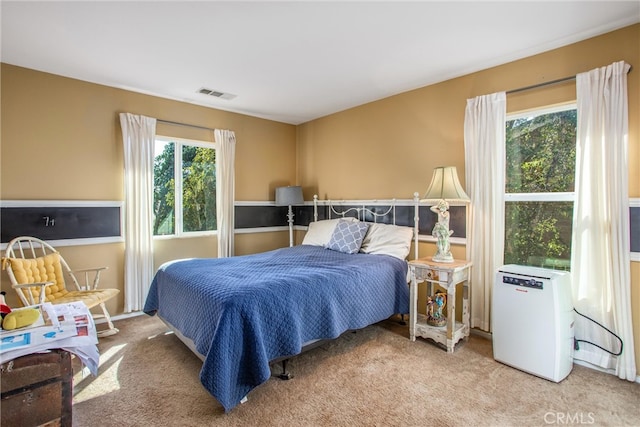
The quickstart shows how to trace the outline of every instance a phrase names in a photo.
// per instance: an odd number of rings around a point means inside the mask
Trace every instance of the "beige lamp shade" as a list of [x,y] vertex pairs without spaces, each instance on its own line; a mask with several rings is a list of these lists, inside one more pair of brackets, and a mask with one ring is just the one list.
[[435,167],[431,182],[422,200],[420,201],[431,202],[431,201],[436,202],[442,200],[457,202],[469,202],[470,198],[465,192],[458,179],[456,167],[452,166],[448,166],[444,167]]

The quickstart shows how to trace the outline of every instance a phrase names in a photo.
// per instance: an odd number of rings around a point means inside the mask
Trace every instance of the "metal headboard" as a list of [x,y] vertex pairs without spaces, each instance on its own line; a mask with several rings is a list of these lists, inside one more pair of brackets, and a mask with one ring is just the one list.
[[[399,202],[397,199],[379,200],[342,200],[338,201],[329,199],[323,201],[319,200],[317,195],[313,195],[313,202],[314,206],[313,215],[314,222],[318,221],[318,206],[320,202],[329,207],[328,216],[330,220],[333,214],[342,218],[353,212],[356,212],[356,218],[364,222],[367,215],[372,217],[375,224],[379,218],[384,217],[392,213],[392,224],[396,226],[396,207]],[[412,203],[414,207],[413,229],[414,259],[419,259],[419,206],[420,200],[419,195],[416,191],[413,195]],[[385,212],[377,212],[368,207],[377,205],[380,206],[390,206]],[[341,205],[352,206],[345,209],[340,209]],[[402,205],[406,206],[406,200]]]

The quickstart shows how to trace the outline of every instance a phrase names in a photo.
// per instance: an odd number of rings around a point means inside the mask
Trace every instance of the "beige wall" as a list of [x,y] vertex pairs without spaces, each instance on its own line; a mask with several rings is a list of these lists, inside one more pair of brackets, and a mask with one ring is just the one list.
[[[212,128],[230,129],[236,133],[236,200],[274,200],[275,186],[295,184],[295,126],[107,87],[9,65],[1,64],[1,148],[0,199],[8,200],[123,200],[123,152],[119,113],[127,112]],[[62,247],[60,251],[72,268],[106,265],[110,268],[103,275],[102,284],[123,289],[123,268],[124,243]],[[155,240],[155,267],[165,261],[181,257],[217,256],[216,237]],[[237,253],[242,254],[262,251],[286,245],[289,240],[285,233],[266,233],[262,235],[237,235]],[[159,123],[157,129],[159,135],[213,141],[213,132]],[[10,304],[18,304],[8,282],[6,272],[2,272],[0,278]],[[111,313],[121,313],[124,308],[123,292],[117,300],[109,303]]]
[[[464,185],[464,151],[463,134],[464,112],[467,99],[494,92],[519,88],[570,76],[624,59],[635,67],[628,77],[629,109],[629,130],[630,197],[640,197],[640,150],[638,146],[640,74],[637,69],[640,55],[640,25],[636,25],[563,48],[387,98],[315,120],[298,126],[298,177],[307,197],[317,192],[320,196],[333,198],[410,197],[415,191],[424,192],[429,183],[433,168],[440,165],[456,165]],[[575,82],[508,95],[507,107],[510,112],[575,100]]]
[[[556,50],[394,96],[321,118],[298,126],[298,177],[307,198],[316,193],[327,198],[410,198],[414,192],[424,192],[429,183],[434,166],[455,165],[464,186],[464,149],[463,136],[464,114],[467,99],[499,91],[507,91],[567,77],[624,59],[635,68],[628,76],[629,112],[629,197],[640,198],[640,24],[632,26]],[[508,95],[507,106],[509,112],[575,101],[575,81],[566,83]],[[636,348],[636,364],[640,367],[640,263],[634,262],[632,266],[632,307]],[[435,251],[433,245],[421,244],[420,253],[429,254]],[[453,247],[455,257],[464,257],[464,247]]]

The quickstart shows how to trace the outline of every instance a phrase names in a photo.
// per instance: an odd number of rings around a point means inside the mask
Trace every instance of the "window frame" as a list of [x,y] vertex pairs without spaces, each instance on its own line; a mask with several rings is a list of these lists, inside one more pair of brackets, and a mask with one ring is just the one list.
[[191,231],[184,232],[183,227],[183,186],[182,153],[182,147],[186,145],[189,146],[212,149],[216,151],[216,164],[217,162],[217,146],[215,142],[197,140],[160,135],[156,135],[154,142],[154,160],[155,158],[155,146],[158,141],[177,144],[174,148],[174,181],[175,185],[174,192],[175,202],[174,217],[175,222],[173,234],[153,235],[153,239],[163,240],[168,239],[210,236],[217,236],[219,230]]

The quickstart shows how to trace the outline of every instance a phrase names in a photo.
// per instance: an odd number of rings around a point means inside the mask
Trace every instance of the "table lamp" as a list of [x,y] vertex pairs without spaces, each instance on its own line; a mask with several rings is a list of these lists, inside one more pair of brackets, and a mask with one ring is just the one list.
[[454,202],[469,202],[469,197],[465,192],[458,179],[456,167],[452,166],[445,167],[436,167],[430,184],[421,202],[430,202],[437,203],[430,209],[438,215],[438,220],[433,229],[432,234],[437,240],[437,249],[436,253],[432,258],[433,261],[447,263],[453,262],[453,257],[450,250],[450,246],[449,237],[454,233],[449,227],[449,201]]
[[293,246],[293,220],[294,216],[292,206],[304,203],[302,189],[300,186],[287,186],[285,187],[277,187],[275,194],[275,202],[276,206],[288,206],[288,216],[290,248]]

